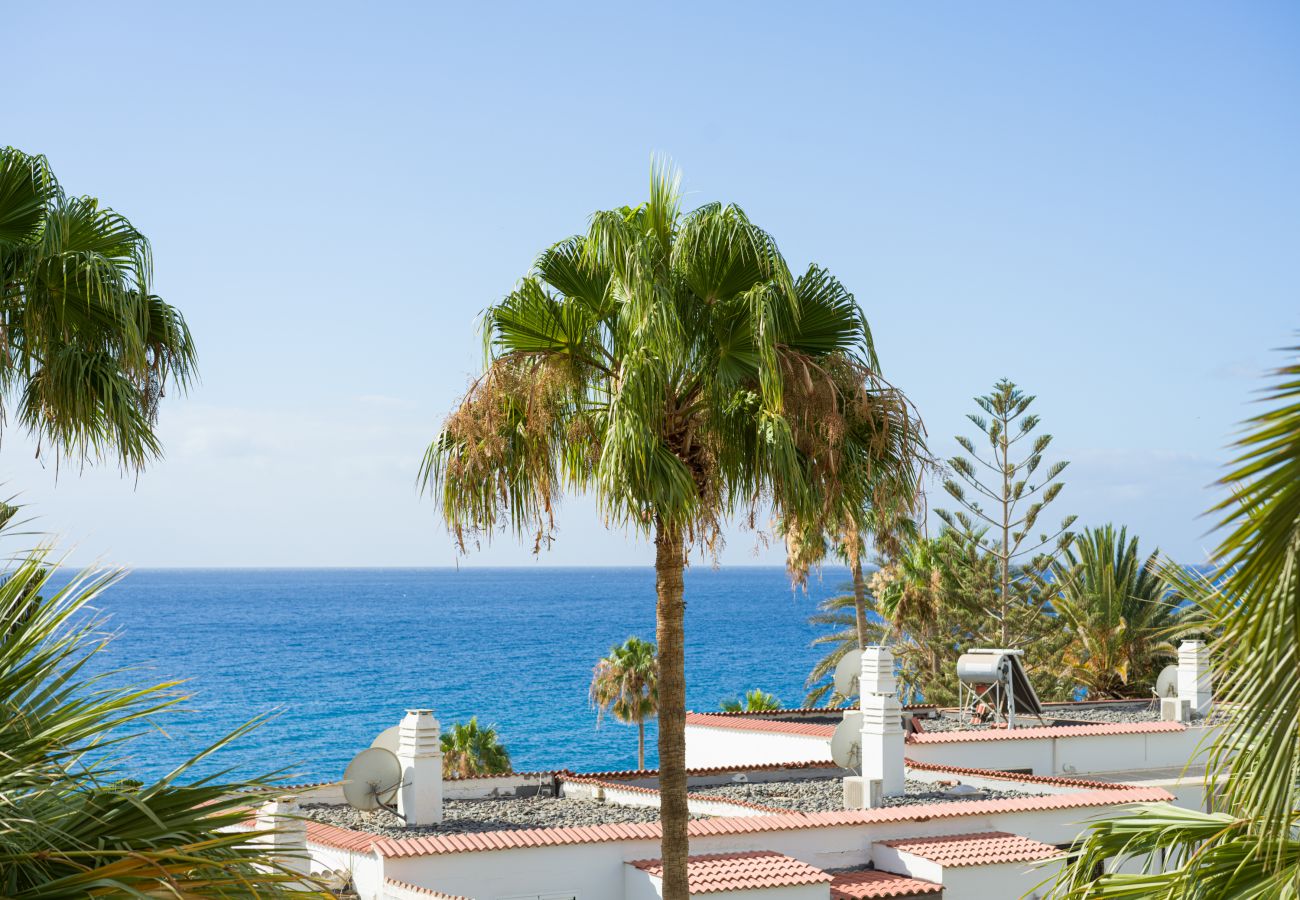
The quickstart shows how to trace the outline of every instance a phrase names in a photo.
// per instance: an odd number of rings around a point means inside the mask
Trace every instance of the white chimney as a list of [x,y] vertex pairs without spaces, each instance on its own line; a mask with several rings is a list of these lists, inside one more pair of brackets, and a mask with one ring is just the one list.
[[408,710],[400,725],[398,750],[397,754],[402,774],[402,785],[398,794],[398,811],[408,825],[425,825],[441,823],[443,817],[442,788],[442,763],[440,725],[430,709]]
[[862,800],[865,806],[871,802],[870,782],[879,781],[881,797],[900,796],[905,792],[904,775],[904,737],[901,709],[897,700],[893,655],[886,647],[872,646],[864,649],[859,683],[862,718],[861,755],[863,787]]
[[1213,681],[1208,648],[1203,641],[1188,640],[1181,642],[1178,653],[1177,693],[1179,701],[1189,701],[1193,717],[1202,717],[1209,714],[1212,700]]
[[272,847],[272,856],[289,870],[305,874],[310,871],[310,860],[306,846],[306,821],[300,817],[300,811],[295,798],[287,797],[273,800],[261,805],[256,812],[256,829],[261,831],[270,830],[275,832],[260,839]]

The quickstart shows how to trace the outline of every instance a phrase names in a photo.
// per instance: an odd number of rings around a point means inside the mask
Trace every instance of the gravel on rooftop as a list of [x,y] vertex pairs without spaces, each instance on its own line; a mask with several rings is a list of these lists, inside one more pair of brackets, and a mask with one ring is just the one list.
[[471,800],[444,800],[444,821],[438,825],[408,826],[397,816],[385,810],[364,813],[346,805],[324,804],[303,804],[301,813],[310,819],[341,827],[396,838],[552,827],[565,827],[654,822],[659,820],[658,808],[628,807],[583,800],[532,797],[526,798]]
[[[1114,708],[1098,707],[1074,709],[1046,708],[1042,725],[1067,727],[1074,724],[1151,722],[1160,720],[1160,711],[1144,704]],[[918,718],[922,732],[943,732],[969,730],[984,730],[994,728],[994,723],[971,723],[966,715],[951,711],[944,711],[935,718]],[[1039,719],[1031,715],[1017,715],[1017,727],[1040,727]]]
[[[843,810],[843,779],[807,779],[722,785],[694,791],[699,793],[803,812],[823,812]],[[989,799],[1008,799],[1040,795],[1039,793],[1013,790],[981,790],[964,796],[945,796],[945,789],[928,782],[908,779],[905,783],[905,796],[886,798],[885,807],[891,807],[943,802],[958,802]]]

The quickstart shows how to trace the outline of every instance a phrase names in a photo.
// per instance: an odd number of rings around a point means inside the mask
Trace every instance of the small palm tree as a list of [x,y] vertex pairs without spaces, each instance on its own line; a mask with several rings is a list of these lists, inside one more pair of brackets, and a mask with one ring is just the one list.
[[[1170,562],[1161,571],[1201,611],[1202,621],[1220,634],[1215,643],[1216,666],[1224,676],[1216,691],[1237,706],[1232,721],[1218,732],[1210,756],[1206,790],[1215,807],[1208,813],[1163,804],[1142,805],[1135,813],[1094,823],[1070,865],[1061,871],[1054,896],[1065,898],[1135,897],[1169,900],[1206,897],[1263,898],[1295,897],[1300,871],[1300,778],[1300,668],[1295,659],[1300,631],[1300,362],[1294,361],[1278,370],[1278,382],[1267,398],[1277,405],[1250,420],[1233,471],[1220,482],[1234,493],[1213,510],[1223,514],[1227,534],[1216,551],[1217,569],[1210,578],[1192,575]],[[1121,857],[1152,863],[1147,872],[1105,872],[1105,861]],[[1300,357],[1300,346],[1288,351]]]
[[1107,525],[1080,533],[1053,564],[1051,570],[1054,592],[1050,605],[1068,628],[1072,639],[1064,653],[1069,677],[1092,696],[1115,698],[1148,696],[1161,666],[1177,655],[1169,636],[1178,623],[1180,598],[1157,573],[1158,551],[1143,559],[1139,553],[1137,537],[1129,538],[1126,530]]
[[12,417],[36,439],[39,448],[80,460],[115,458],[126,468],[138,470],[162,450],[154,431],[159,402],[169,381],[184,389],[195,373],[195,350],[182,314],[151,292],[152,262],[148,240],[124,217],[91,198],[66,196],[44,158],[5,147],[0,150],[0,315],[4,336],[0,360],[0,388],[6,401],[16,401]]
[[658,713],[658,667],[655,644],[630,636],[622,645],[612,647],[609,654],[596,663],[590,687],[590,700],[598,710],[598,722],[607,711],[621,722],[637,725],[638,734],[638,769],[645,769],[645,723]]
[[677,174],[655,165],[647,202],[595,213],[586,234],[568,238],[546,249],[515,291],[484,314],[487,366],[429,448],[420,473],[461,546],[502,525],[531,536],[537,549],[551,541],[555,508],[563,489],[594,493],[607,526],[633,529],[655,542],[656,636],[659,661],[659,751],[664,899],[687,900],[688,810],[685,761],[684,572],[690,550],[716,551],[729,516],[756,519],[760,510],[822,530],[841,505],[861,508],[886,471],[913,468],[921,438],[904,396],[880,378],[872,337],[855,299],[835,278],[815,264],[796,279],[772,239],[735,206],[712,203],[684,213]]
[[783,708],[782,702],[774,695],[756,688],[747,691],[742,699],[733,699],[723,700],[720,705],[722,710],[728,712],[762,712],[779,710]]
[[174,691],[175,683],[138,686],[129,671],[113,670],[87,675],[111,638],[88,605],[119,578],[116,572],[85,573],[56,588],[57,572],[43,550],[30,553],[0,580],[0,797],[0,891],[7,898],[78,898],[92,896],[171,897],[230,897],[327,896],[294,889],[300,877],[272,859],[262,831],[233,830],[247,819],[249,801],[275,787],[270,779],[232,780],[196,776],[191,770],[197,763],[248,731],[248,725],[176,768],[160,781],[148,783],[126,779],[112,761],[126,758],[132,741],[162,714],[188,698]]
[[475,775],[504,774],[512,771],[510,757],[505,747],[500,743],[495,726],[480,727],[476,717],[471,717],[468,723],[455,724],[441,734],[441,746],[444,777],[467,777]]

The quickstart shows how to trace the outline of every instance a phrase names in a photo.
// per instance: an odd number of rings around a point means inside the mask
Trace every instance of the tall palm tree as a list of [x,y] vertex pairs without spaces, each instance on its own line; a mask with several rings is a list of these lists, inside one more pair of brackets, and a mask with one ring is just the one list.
[[1115,698],[1148,696],[1161,666],[1177,655],[1169,634],[1178,624],[1180,599],[1157,573],[1158,551],[1144,558],[1139,554],[1138,539],[1109,524],[1081,532],[1051,566],[1052,608],[1068,627],[1071,638],[1064,657],[1070,678],[1092,696]]
[[505,774],[512,771],[510,758],[507,750],[500,742],[495,726],[479,726],[476,715],[466,723],[456,723],[443,732],[440,739],[444,777],[464,777],[489,774]]
[[301,879],[272,859],[262,831],[231,830],[247,820],[249,802],[275,786],[271,779],[237,780],[225,773],[201,778],[192,771],[194,765],[248,730],[249,725],[153,782],[127,781],[113,763],[128,756],[132,741],[169,709],[189,698],[175,691],[175,684],[140,685],[132,671],[105,669],[96,659],[112,639],[89,604],[118,579],[118,572],[88,572],[68,580],[59,577],[45,550],[37,550],[6,571],[0,583],[0,802],[0,893],[7,898],[81,898],[91,896],[262,897],[327,895],[298,893],[293,884]]
[[598,721],[607,711],[621,722],[637,725],[638,733],[638,769],[645,770],[645,722],[658,713],[658,665],[655,645],[631,635],[622,645],[612,647],[609,654],[596,663],[590,687],[590,699],[598,710]]
[[746,692],[742,699],[732,699],[724,700],[719,704],[722,710],[728,712],[763,712],[781,710],[783,706],[779,698],[758,688],[754,688]]
[[[1216,808],[1208,813],[1155,804],[1093,825],[1072,863],[1057,880],[1056,897],[1190,898],[1213,897],[1296,897],[1300,875],[1300,691],[1300,477],[1300,349],[1288,350],[1296,359],[1278,370],[1276,383],[1265,399],[1272,407],[1248,421],[1234,469],[1220,483],[1232,489],[1232,496],[1215,507],[1227,532],[1215,554],[1218,567],[1211,577],[1197,577],[1168,562],[1161,572],[1198,606],[1206,622],[1221,635],[1214,645],[1216,667],[1222,679],[1216,693],[1238,705],[1231,722],[1217,736],[1210,755],[1206,789]],[[1098,875],[1103,861],[1120,856],[1163,860],[1167,871]]]
[[541,547],[551,540],[555,504],[564,488],[595,493],[605,522],[652,538],[656,549],[656,637],[659,655],[659,745],[665,900],[686,900],[687,814],[682,574],[691,548],[714,552],[729,516],[755,521],[761,509],[794,521],[816,521],[830,515],[838,497],[864,494],[877,470],[911,465],[919,439],[903,396],[878,378],[869,328],[852,295],[826,271],[815,266],[794,278],[773,239],[735,206],[713,203],[683,213],[678,175],[653,165],[648,201],[593,214],[588,233],[564,239],[543,252],[516,290],[484,313],[487,368],[447,421],[426,455],[420,477],[441,501],[443,514],[461,544],[506,523]]
[[0,324],[5,338],[0,353],[0,390],[6,410],[37,442],[39,450],[80,461],[116,458],[125,469],[138,470],[162,450],[154,431],[159,403],[170,381],[184,390],[195,373],[195,350],[182,314],[151,291],[152,261],[148,240],[124,217],[89,197],[69,197],[61,188],[44,157],[0,148]]

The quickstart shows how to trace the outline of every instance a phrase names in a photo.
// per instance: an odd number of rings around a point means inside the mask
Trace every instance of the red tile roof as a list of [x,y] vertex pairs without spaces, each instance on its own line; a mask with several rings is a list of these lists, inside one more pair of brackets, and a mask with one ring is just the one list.
[[1133,789],[1134,785],[1056,776],[1045,776],[969,767],[964,767],[922,762],[905,758],[904,762],[907,768],[925,771],[933,771],[1011,781],[1103,790],[1118,789],[1122,790]]
[[831,885],[830,900],[874,900],[878,898],[900,898],[942,894],[943,886],[939,884],[892,873],[874,870],[837,873]]
[[1073,726],[1051,726],[1005,729],[980,729],[940,732],[930,732],[908,735],[906,739],[908,744],[923,744],[1017,740],[1041,738],[1101,736],[1108,735],[1163,733],[1184,731],[1185,727],[1179,722],[1154,722],[1107,723]]
[[308,842],[361,853],[369,853],[378,838],[376,834],[356,831],[315,821],[307,820],[306,838]]
[[[695,768],[687,768],[687,776],[704,776],[728,773],[736,773],[798,769],[842,770],[831,761],[798,761],[795,762],[761,763]],[[659,776],[659,769],[640,769],[636,770],[617,770],[576,773],[564,771],[559,775],[604,779],[647,778]]]
[[685,725],[689,726],[721,728],[757,732],[780,733],[830,739],[834,734],[835,726],[803,723],[796,721],[779,721],[763,719],[732,718],[722,714],[687,713]]
[[1062,851],[1052,845],[1006,832],[981,832],[937,837],[922,837],[880,841],[881,845],[949,867],[957,867],[1034,861],[1062,856]]
[[[692,856],[688,858],[688,884],[691,895],[706,893],[830,883],[833,876],[800,860],[772,851],[743,852]],[[636,860],[627,864],[661,879],[663,872],[662,860]]]
[[[1110,789],[1063,794],[891,807],[876,809],[810,813],[791,813],[744,817],[723,817],[696,819],[687,824],[690,836],[753,834],[824,827],[927,820],[1008,813],[1076,809],[1143,802],[1171,801],[1172,795],[1159,788]],[[659,822],[498,831],[395,839],[371,835],[364,836],[383,857],[404,857],[628,840],[658,840],[661,834]]]
[[423,897],[427,897],[431,900],[473,900],[461,895],[452,895],[400,881],[390,877],[385,877],[385,883],[406,891],[416,893]]

